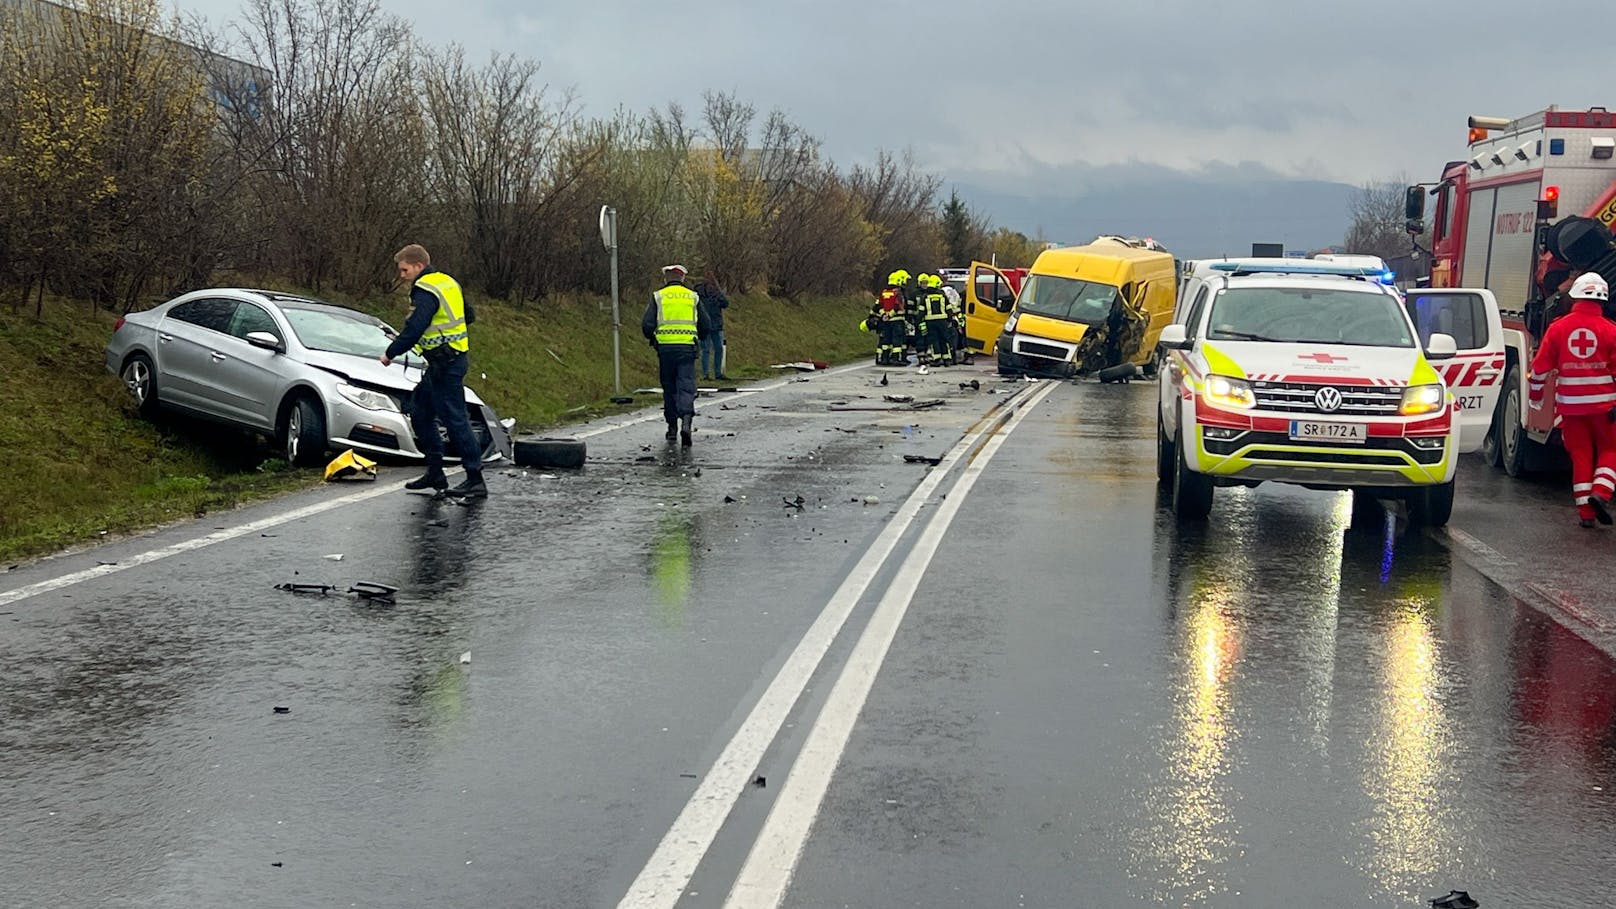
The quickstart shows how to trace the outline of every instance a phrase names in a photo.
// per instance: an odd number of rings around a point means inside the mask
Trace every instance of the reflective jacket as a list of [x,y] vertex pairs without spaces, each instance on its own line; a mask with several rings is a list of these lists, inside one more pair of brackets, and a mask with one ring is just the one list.
[[700,306],[697,293],[682,283],[670,283],[652,295],[652,300],[642,319],[642,333],[660,348],[685,346],[693,348],[699,338],[705,338],[710,332],[710,322],[704,308]]
[[437,302],[437,309],[430,324],[422,336],[416,348],[423,353],[446,344],[457,352],[465,352],[469,350],[465,304],[461,288],[453,278],[442,272],[430,271],[421,273],[414,285],[433,295]]
[[939,291],[934,290],[926,294],[923,299],[924,307],[924,319],[928,321],[940,320],[948,318],[947,298]]
[[1558,373],[1555,391],[1556,412],[1568,416],[1606,413],[1616,406],[1616,323],[1606,318],[1598,301],[1577,300],[1570,313],[1550,323],[1532,362],[1528,393],[1535,407],[1539,405],[1544,395],[1546,381],[1550,373]]
[[872,310],[872,314],[879,321],[890,321],[902,319],[904,315],[905,302],[899,289],[893,286],[888,286],[881,291]]

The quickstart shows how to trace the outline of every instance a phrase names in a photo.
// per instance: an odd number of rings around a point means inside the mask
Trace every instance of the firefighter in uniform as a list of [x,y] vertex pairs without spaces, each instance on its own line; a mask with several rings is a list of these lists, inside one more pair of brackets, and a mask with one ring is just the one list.
[[661,270],[666,285],[654,294],[642,318],[642,332],[658,352],[660,381],[663,393],[664,415],[667,426],[665,438],[672,441],[677,434],[682,446],[692,446],[693,420],[695,413],[697,344],[711,332],[705,308],[699,305],[697,293],[683,282],[688,271],[681,265],[668,265]]
[[1534,358],[1529,383],[1530,407],[1541,410],[1547,378],[1556,372],[1555,405],[1561,420],[1562,441],[1572,463],[1573,492],[1581,527],[1612,523],[1611,502],[1616,493],[1616,426],[1611,423],[1616,402],[1616,324],[1603,315],[1603,306],[1610,296],[1607,281],[1597,273],[1589,272],[1575,279],[1567,295],[1574,301],[1570,312],[1550,324]]
[[921,293],[918,280],[912,279],[908,271],[900,270],[901,280],[900,289],[905,302],[905,339],[906,351],[903,362],[907,365],[907,350],[912,349],[916,354],[918,364],[924,364],[925,341],[920,337],[921,321]]
[[924,290],[921,337],[920,341],[926,352],[922,354],[921,364],[940,367],[948,364],[951,357],[951,333],[952,323],[947,308],[947,299],[940,289],[941,281],[933,276],[921,275],[918,282]]
[[870,313],[868,324],[873,325],[878,335],[878,349],[876,364],[889,366],[906,365],[904,353],[905,343],[905,307],[901,287],[902,271],[894,271],[888,278],[886,286],[880,291]]
[[[410,282],[412,310],[402,329],[379,359],[385,367],[409,350],[423,357],[427,365],[412,397],[410,416],[415,438],[426,459],[426,474],[404,485],[407,490],[445,492],[458,498],[485,498],[487,494],[480,458],[481,450],[470,424],[465,401],[464,380],[469,367],[468,324],[475,318],[465,301],[460,285],[453,278],[431,268],[427,249],[412,243],[394,255],[400,279]],[[447,431],[465,470],[465,481],[450,489],[443,469],[444,449],[439,424]]]
[[953,363],[965,363],[969,362],[966,344],[966,330],[962,301],[957,291],[938,276],[933,275],[934,279],[947,300],[947,305],[953,327],[952,332]]

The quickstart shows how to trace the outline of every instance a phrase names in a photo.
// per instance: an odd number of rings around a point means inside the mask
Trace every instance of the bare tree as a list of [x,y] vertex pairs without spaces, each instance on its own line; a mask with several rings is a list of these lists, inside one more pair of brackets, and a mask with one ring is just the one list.
[[1404,209],[1404,190],[1408,183],[1406,175],[1396,175],[1385,180],[1368,182],[1355,191],[1350,203],[1351,223],[1344,244],[1346,253],[1380,256],[1383,260],[1405,255],[1409,249],[1409,241],[1405,226]]

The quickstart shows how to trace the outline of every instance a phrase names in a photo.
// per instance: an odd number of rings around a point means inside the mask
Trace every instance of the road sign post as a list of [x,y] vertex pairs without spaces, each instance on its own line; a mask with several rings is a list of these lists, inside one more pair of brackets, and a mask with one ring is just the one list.
[[621,395],[622,390],[620,360],[620,315],[618,257],[617,214],[614,207],[603,205],[600,211],[600,231],[603,244],[610,254],[610,282],[612,305],[614,387],[614,394]]

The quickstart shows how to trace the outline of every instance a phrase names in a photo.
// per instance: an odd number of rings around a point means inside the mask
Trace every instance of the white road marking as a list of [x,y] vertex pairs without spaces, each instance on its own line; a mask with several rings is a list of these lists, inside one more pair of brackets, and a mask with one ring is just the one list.
[[[1011,396],[997,415],[986,419],[957,443],[922,481],[837,590],[705,776],[619,904],[619,909],[670,909],[676,905],[760,761],[847,620],[911,523],[950,471],[983,435],[994,430],[1017,412],[1019,394]],[[959,501],[953,493],[947,501]]]
[[774,909],[782,902],[845,747],[908,608],[960,506],[1001,445],[1017,426],[1055,387],[1052,382],[1034,394],[986,444],[966,468],[903,563],[862,634],[807,739],[725,903],[726,909]]
[[[405,480],[380,485],[347,495],[326,500],[287,512],[124,558],[114,565],[100,565],[0,593],[0,606],[6,605],[155,562],[177,555],[198,550],[346,506],[398,491]],[[661,417],[660,412],[653,411],[645,415],[577,434],[577,438],[592,437]],[[720,398],[707,399],[717,403],[742,395],[774,390],[793,383],[793,379],[785,379]],[[870,364],[854,364],[816,373],[828,375],[870,368]]]
[[341,507],[400,491],[406,481],[401,480],[372,487],[348,495],[322,501],[283,513],[127,557],[114,564],[101,565],[0,593],[0,606],[156,562],[164,559],[256,533],[294,521],[324,513]]

